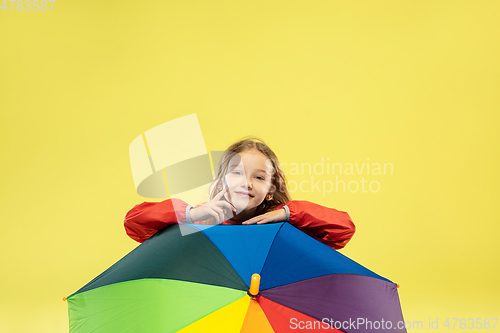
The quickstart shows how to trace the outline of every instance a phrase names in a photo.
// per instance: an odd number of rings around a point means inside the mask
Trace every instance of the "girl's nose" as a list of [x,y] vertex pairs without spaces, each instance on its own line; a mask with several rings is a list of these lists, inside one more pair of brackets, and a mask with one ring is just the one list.
[[243,186],[241,187],[245,188],[245,187],[249,189],[250,191],[253,187],[253,186],[251,182],[247,182],[241,185]]

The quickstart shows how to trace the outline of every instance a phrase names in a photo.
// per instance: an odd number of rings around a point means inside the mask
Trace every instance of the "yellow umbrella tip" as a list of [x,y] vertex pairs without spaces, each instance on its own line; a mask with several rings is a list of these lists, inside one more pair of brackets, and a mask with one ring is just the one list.
[[257,297],[259,293],[260,283],[260,275],[256,273],[254,274],[253,274],[251,278],[251,282],[250,287],[248,293],[252,298]]

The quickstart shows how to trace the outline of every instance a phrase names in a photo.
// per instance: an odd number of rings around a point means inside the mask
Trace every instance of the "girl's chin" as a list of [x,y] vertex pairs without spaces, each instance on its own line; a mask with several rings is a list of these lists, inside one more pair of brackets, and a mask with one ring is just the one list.
[[241,211],[247,210],[247,205],[243,204],[244,205],[240,204],[233,203],[233,204],[236,209],[238,215]]
[[231,202],[236,209],[238,214],[239,212],[246,210],[251,209],[251,207],[249,207],[249,200],[245,200],[243,197],[243,200],[232,200],[232,202]]

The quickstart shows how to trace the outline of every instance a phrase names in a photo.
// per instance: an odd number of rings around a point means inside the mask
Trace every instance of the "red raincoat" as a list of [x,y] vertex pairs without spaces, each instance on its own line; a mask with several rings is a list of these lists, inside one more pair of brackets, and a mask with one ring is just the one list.
[[[355,227],[351,219],[347,213],[306,201],[292,200],[286,204],[289,210],[289,218],[288,222],[307,234],[329,246],[335,249],[340,249],[344,247],[352,237],[355,231]],[[144,202],[133,207],[126,215],[124,223],[127,234],[133,239],[141,243],[156,233],[157,231],[177,222],[186,223],[186,213],[187,203],[179,199],[166,199],[161,202]],[[275,210],[283,208],[284,204],[275,207]],[[205,221],[198,221],[193,224],[204,224]],[[235,224],[225,220],[222,224]]]

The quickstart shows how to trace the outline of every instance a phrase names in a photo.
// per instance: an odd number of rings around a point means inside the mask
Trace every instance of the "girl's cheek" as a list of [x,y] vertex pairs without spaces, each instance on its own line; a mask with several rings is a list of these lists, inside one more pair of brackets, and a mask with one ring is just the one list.
[[232,187],[233,181],[233,180],[230,176],[226,176],[225,181],[226,184],[230,187]]

